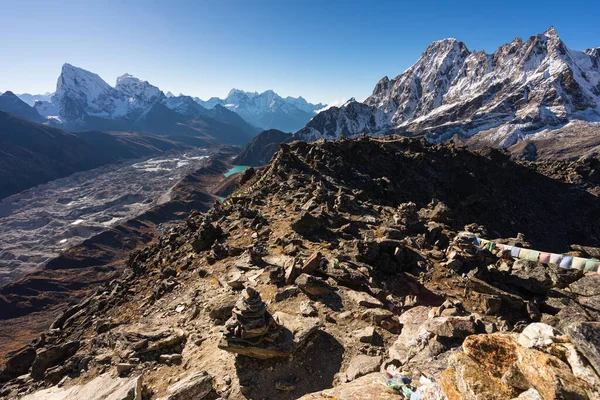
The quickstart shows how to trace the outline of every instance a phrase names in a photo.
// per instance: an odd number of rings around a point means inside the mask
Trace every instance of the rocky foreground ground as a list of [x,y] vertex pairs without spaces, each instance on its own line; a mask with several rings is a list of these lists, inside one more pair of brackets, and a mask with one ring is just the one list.
[[[600,278],[599,274],[503,257],[497,253],[475,248],[465,231],[506,244],[589,257],[600,257],[600,210],[597,163],[592,160],[569,163],[515,163],[499,151],[485,150],[475,153],[449,145],[433,146],[407,139],[387,141],[366,138],[333,142],[283,144],[271,163],[257,175],[264,176],[259,190],[235,199],[233,206],[204,213],[194,212],[160,238],[158,243],[131,254],[126,270],[82,302],[62,313],[44,335],[11,356],[0,374],[0,397],[31,399],[450,399],[600,399]],[[249,169],[239,179],[242,190],[260,179]]]

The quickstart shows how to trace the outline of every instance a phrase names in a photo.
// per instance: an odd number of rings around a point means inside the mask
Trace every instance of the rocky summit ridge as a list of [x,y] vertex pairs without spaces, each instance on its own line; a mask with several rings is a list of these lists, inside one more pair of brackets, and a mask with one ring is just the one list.
[[[503,244],[569,254],[588,258],[600,256],[599,165],[593,161],[514,162],[501,150],[470,151],[451,144],[433,144],[412,139],[376,139],[368,138],[284,144],[261,172],[250,169],[240,176],[238,194],[227,207],[215,207],[207,213],[192,212],[184,221],[173,225],[153,245],[132,253],[120,277],[101,286],[85,300],[66,309],[37,340],[8,357],[0,374],[0,397],[29,399],[106,398],[115,399],[478,399],[597,399],[600,394],[600,274],[508,257],[496,248],[476,248],[472,238],[476,236]],[[257,190],[246,190],[259,182]]]

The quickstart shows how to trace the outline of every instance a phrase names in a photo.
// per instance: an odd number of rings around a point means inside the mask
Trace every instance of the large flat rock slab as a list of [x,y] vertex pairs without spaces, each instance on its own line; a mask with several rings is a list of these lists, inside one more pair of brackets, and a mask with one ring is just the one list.
[[22,398],[22,400],[72,400],[76,399],[95,400],[142,400],[142,376],[127,379],[113,378],[107,375],[101,375],[84,385],[79,385],[68,388],[62,388],[54,387],[33,393]]

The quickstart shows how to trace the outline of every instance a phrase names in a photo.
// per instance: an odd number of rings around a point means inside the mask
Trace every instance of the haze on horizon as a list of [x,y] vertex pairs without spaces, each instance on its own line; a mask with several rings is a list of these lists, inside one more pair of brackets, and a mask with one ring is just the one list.
[[376,82],[384,76],[394,77],[410,66],[432,41],[450,37],[463,41],[469,49],[492,52],[500,45],[518,37],[526,38],[553,25],[562,39],[571,47],[579,50],[600,46],[600,32],[597,28],[598,3],[583,1],[560,2],[554,1],[483,3],[474,1],[452,2],[433,1],[405,2],[381,1],[374,5],[359,1],[327,2],[314,1],[286,2],[267,0],[252,2],[237,1],[201,2],[187,0],[165,1],[115,1],[89,2],[76,0],[50,1],[25,0],[18,2],[0,0],[0,5],[4,11],[0,16],[0,91],[37,94],[54,91],[62,64],[66,62],[98,74],[111,85],[115,84],[116,77],[128,73],[155,85],[165,92],[181,93],[207,99],[214,96],[223,97],[233,88],[261,92],[270,88],[283,96],[302,96],[312,103],[340,103],[352,97],[362,100],[370,94]]

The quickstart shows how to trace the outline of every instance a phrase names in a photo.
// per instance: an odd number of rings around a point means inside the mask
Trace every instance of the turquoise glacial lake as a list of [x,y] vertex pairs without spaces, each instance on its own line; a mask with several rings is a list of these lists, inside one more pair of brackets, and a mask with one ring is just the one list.
[[228,177],[233,174],[237,173],[242,172],[248,168],[250,167],[248,166],[235,166],[232,168],[223,175],[226,177]]

